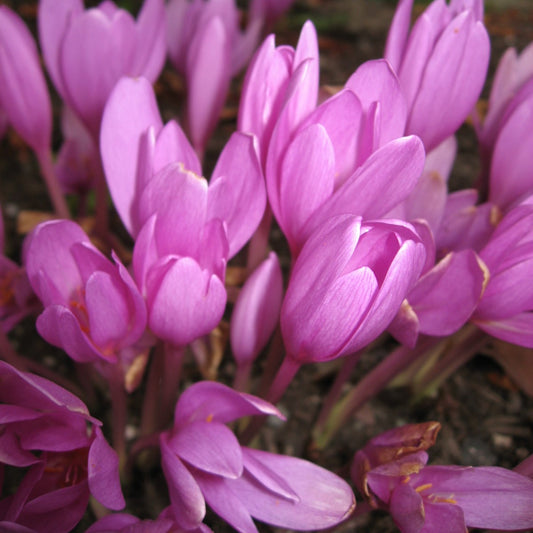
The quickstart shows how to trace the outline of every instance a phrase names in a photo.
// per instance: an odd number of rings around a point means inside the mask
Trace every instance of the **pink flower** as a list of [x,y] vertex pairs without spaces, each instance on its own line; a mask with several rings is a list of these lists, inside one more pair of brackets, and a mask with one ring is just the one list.
[[165,55],[164,20],[164,0],[145,0],[136,22],[127,11],[118,8],[109,0],[105,0],[96,8],[84,10],[82,0],[41,0],[39,4],[38,24],[39,36],[47,68],[56,88],[64,100],[76,113],[97,141],[103,108],[110,93],[117,81],[124,75],[138,76],[143,75],[152,82],[157,78],[163,66]]
[[373,340],[388,327],[406,295],[417,280],[425,264],[426,254],[425,245],[409,224],[391,220],[362,222],[360,216],[340,215],[327,220],[321,228],[308,239],[294,265],[281,312],[281,326],[288,357],[299,364],[333,359],[359,350]]
[[171,506],[176,521],[183,529],[194,529],[200,525],[205,515],[207,504],[236,530],[242,533],[258,533],[252,517],[285,529],[314,530],[335,526],[352,512],[355,503],[351,489],[344,481],[333,474],[304,460],[278,455],[241,446],[226,424],[244,416],[267,415],[282,416],[274,406],[256,397],[235,391],[219,383],[201,382],[188,388],[181,396],[176,406],[173,429],[162,434],[160,439],[163,471],[169,487]]
[[197,153],[202,154],[207,142],[216,124],[229,90],[230,79],[239,72],[247,62],[256,46],[260,35],[261,21],[252,19],[244,32],[240,30],[239,13],[235,0],[171,0],[167,7],[167,39],[170,59],[176,69],[185,76],[188,96],[187,109],[187,117],[192,143]]
[[114,363],[118,361],[120,352],[137,342],[144,333],[146,324],[146,309],[143,299],[128,272],[115,255],[113,264],[95,248],[81,228],[71,221],[51,221],[38,226],[30,236],[26,248],[26,266],[31,285],[46,309],[37,320],[37,330],[49,342],[64,349],[74,360],[82,362],[104,361]]
[[413,0],[400,0],[388,35],[385,56],[398,76],[409,107],[406,133],[418,135],[423,141],[427,151],[431,150],[456,131],[474,107],[484,83],[490,54],[490,41],[482,22],[483,0],[468,1],[464,0],[454,1],[448,6],[444,0],[434,0],[409,30]]
[[52,115],[51,104],[45,79],[40,65],[38,51],[31,33],[20,18],[10,9],[6,6],[0,6],[0,73],[2,80],[0,87],[0,107],[7,116],[10,123],[26,143],[30,145],[35,152],[42,154],[50,149],[52,126]]
[[68,533],[79,522],[85,511],[91,494],[107,508],[119,511],[125,504],[120,487],[117,455],[109,446],[102,434],[99,421],[91,417],[83,402],[66,390],[43,378],[19,371],[0,360],[0,410],[2,414],[2,429],[0,433],[1,467],[5,464],[17,467],[30,467],[14,495],[8,496],[0,501],[0,530],[15,524],[43,533]]

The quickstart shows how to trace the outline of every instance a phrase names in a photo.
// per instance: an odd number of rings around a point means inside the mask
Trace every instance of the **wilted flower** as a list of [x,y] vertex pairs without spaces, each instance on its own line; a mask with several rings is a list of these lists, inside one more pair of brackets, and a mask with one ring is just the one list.
[[533,522],[530,503],[533,496],[533,480],[512,471],[497,467],[426,466],[428,456],[425,450],[434,444],[440,424],[431,422],[426,424],[413,424],[391,430],[373,439],[355,455],[352,471],[354,482],[375,507],[387,509],[402,533],[464,533],[467,527],[507,530],[519,530],[532,528]]
[[173,429],[162,434],[160,439],[163,470],[169,487],[171,506],[177,523],[186,530],[199,527],[205,515],[206,503],[222,518],[240,533],[258,533],[251,517],[283,528],[301,530],[315,530],[334,526],[347,517],[355,505],[352,491],[344,481],[326,470],[301,459],[278,455],[241,446],[234,435],[225,424],[244,416],[255,415],[272,415],[284,418],[274,406],[256,397],[235,391],[219,383],[201,382],[190,387],[182,394],[176,406]]

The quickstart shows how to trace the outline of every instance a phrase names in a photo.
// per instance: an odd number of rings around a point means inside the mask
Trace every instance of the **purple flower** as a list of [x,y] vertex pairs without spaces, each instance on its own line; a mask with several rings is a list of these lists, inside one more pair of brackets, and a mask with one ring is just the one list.
[[283,528],[302,530],[315,530],[334,526],[347,517],[355,505],[351,489],[344,481],[331,473],[304,460],[278,455],[241,446],[234,435],[225,424],[244,416],[254,415],[269,415],[282,416],[274,406],[256,397],[235,391],[221,384],[210,382],[201,382],[192,386],[183,393],[176,406],[173,429],[162,434],[160,439],[163,471],[169,487],[171,505],[177,523],[186,530],[199,527],[204,517],[206,503],[236,530],[242,533],[258,533],[251,517]]
[[482,185],[486,187],[488,182],[489,200],[506,211],[533,193],[532,174],[533,158],[529,148],[533,142],[533,134],[530,127],[533,117],[533,44],[530,44],[518,57],[515,49],[508,49],[501,59],[494,80],[489,101],[489,108],[483,124],[478,126],[478,132],[483,166]]
[[144,76],[153,82],[158,76],[163,66],[165,54],[164,19],[164,0],[145,0],[136,22],[127,11],[118,8],[109,0],[103,1],[98,7],[84,10],[82,0],[40,0],[38,22],[39,36],[47,68],[56,88],[64,100],[76,113],[97,141],[103,108],[110,93],[117,81],[124,75]]
[[198,153],[202,155],[208,139],[217,123],[219,115],[228,93],[231,77],[237,74],[246,64],[257,44],[260,35],[261,21],[252,19],[244,33],[240,28],[239,15],[235,0],[171,0],[167,7],[167,39],[170,60],[178,71],[185,76],[188,96],[187,115],[192,143]]
[[52,115],[51,104],[44,76],[39,61],[39,54],[31,33],[20,18],[10,9],[6,6],[0,6],[0,73],[2,80],[0,87],[0,109],[6,114],[9,121],[16,131],[35,152],[42,154],[50,149],[52,126]]
[[329,219],[305,244],[294,266],[281,312],[281,327],[288,356],[299,364],[327,360],[354,352],[364,347],[386,329],[400,307],[401,303],[420,275],[426,259],[425,245],[409,224],[391,220],[362,222],[360,216],[340,215]]
[[275,47],[275,35],[267,37],[252,60],[246,74],[241,95],[238,119],[238,131],[253,133],[258,138],[262,164],[264,169],[271,139],[276,124],[280,118],[282,123],[277,134],[275,143],[283,146],[298,125],[316,106],[318,93],[319,69],[318,45],[316,31],[311,22],[306,22],[302,28],[296,49],[286,46]]
[[31,285],[46,309],[37,320],[37,330],[49,342],[64,349],[74,360],[81,362],[108,362],[115,363],[119,360],[121,350],[128,348],[138,341],[144,333],[146,324],[146,308],[142,297],[129,273],[115,255],[113,264],[95,248],[81,228],[72,221],[51,221],[38,226],[30,236],[26,248],[26,266]]
[[239,366],[249,366],[265,346],[278,323],[281,304],[283,296],[283,280],[278,258],[272,251],[268,256],[254,271],[246,281],[236,301],[232,314],[230,336],[232,352]]
[[0,526],[17,524],[44,533],[67,533],[78,523],[84,513],[91,494],[106,507],[115,510],[123,508],[125,503],[121,492],[118,471],[118,459],[116,453],[110,448],[102,434],[99,421],[91,417],[85,405],[74,395],[46,379],[19,371],[0,360],[0,409],[2,422],[0,426],[0,463],[17,467],[29,467],[15,494],[0,500]]
[[488,65],[490,46],[488,35],[481,21],[483,9],[482,0],[457,0],[448,5],[444,0],[435,0],[429,5],[409,31],[413,0],[400,0],[388,36],[385,57],[397,73],[406,98],[409,112],[406,133],[418,135],[423,141],[427,151],[431,150],[456,131],[474,107],[484,83]]
[[533,205],[519,205],[510,211],[501,221],[486,246],[478,253],[488,268],[491,278],[472,318],[473,322],[484,331],[502,340],[531,348],[533,344],[533,288],[529,282],[533,266]]
[[212,533],[211,529],[203,524],[196,528],[186,530],[178,526],[173,517],[172,509],[166,508],[156,520],[141,520],[134,516],[124,513],[118,513],[106,516],[94,523],[85,533]]
[[352,477],[373,506],[388,510],[402,533],[464,533],[467,527],[507,530],[530,529],[533,525],[533,516],[531,512],[531,502],[533,495],[533,480],[515,472],[496,467],[426,466],[428,456],[425,450],[433,445],[440,425],[435,423],[409,425],[389,431],[371,440],[355,457],[352,467]]

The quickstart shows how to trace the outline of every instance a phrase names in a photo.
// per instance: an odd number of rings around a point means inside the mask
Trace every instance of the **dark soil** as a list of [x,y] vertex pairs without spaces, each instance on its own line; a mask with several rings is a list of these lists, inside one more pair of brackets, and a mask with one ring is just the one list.
[[[289,417],[286,423],[270,422],[264,427],[260,437],[262,447],[270,451],[306,457],[346,477],[353,454],[372,437],[388,429],[407,423],[437,420],[443,425],[436,445],[430,451],[430,462],[443,464],[494,465],[512,468],[533,451],[533,399],[522,392],[492,359],[479,355],[458,371],[433,394],[414,402],[409,387],[386,389],[362,408],[325,451],[320,452],[309,448],[309,432],[325,394],[333,380],[338,364],[310,365],[301,370],[279,406]],[[396,2],[380,0],[299,0],[290,14],[275,26],[277,43],[296,44],[301,24],[308,19],[314,20],[318,31],[321,56],[321,84],[342,85],[353,71],[364,61],[381,57],[388,28]],[[7,254],[16,258],[20,250],[21,236],[16,234],[16,219],[23,210],[49,211],[50,207],[33,155],[15,133],[10,131],[0,144],[0,198],[6,226]],[[491,74],[504,50],[510,45],[522,50],[533,38],[533,3],[528,0],[487,2],[486,23],[492,39]],[[131,512],[152,517],[168,504],[164,483],[158,483],[162,477],[157,468],[135,469],[134,481],[126,488]],[[49,346],[37,336],[31,320],[26,320],[11,333],[12,344],[21,353],[34,356],[66,373],[72,372],[72,365],[63,354]],[[452,188],[466,187],[475,180],[478,170],[475,136],[466,125],[460,132],[460,150],[452,180]],[[183,92],[180,80],[168,67],[157,84],[158,98],[165,121],[179,113]],[[221,147],[234,129],[239,87],[242,80],[236,80],[219,128],[209,147],[208,166],[213,164]],[[382,533],[397,531],[391,519],[382,512],[350,519],[336,531],[372,531]],[[382,350],[364,355],[346,389],[352,386],[385,355]],[[13,1],[4,2],[18,10],[34,29],[36,11],[34,2]],[[233,368],[231,358],[227,356],[220,368],[220,380],[231,382]],[[230,531],[229,527],[210,517],[207,521],[217,532]],[[185,379],[192,381],[200,378],[192,365],[186,369]],[[273,242],[288,262],[288,252],[274,234]],[[141,390],[131,398],[132,406],[141,401]],[[259,525],[260,531],[272,531],[266,526]]]

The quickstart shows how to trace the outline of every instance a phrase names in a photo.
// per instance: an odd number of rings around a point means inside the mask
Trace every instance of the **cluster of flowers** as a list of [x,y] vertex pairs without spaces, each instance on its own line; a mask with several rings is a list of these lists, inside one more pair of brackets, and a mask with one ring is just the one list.
[[[108,0],[86,11],[80,0],[39,0],[38,29],[45,65],[64,104],[63,125],[65,141],[54,163],[51,154],[52,109],[35,42],[22,21],[7,6],[0,7],[0,118],[11,125],[36,153],[58,218],[38,225],[23,242],[23,267],[2,256],[0,264],[0,308],[2,361],[0,365],[0,480],[21,479],[16,490],[0,499],[0,529],[15,532],[69,532],[80,522],[91,496],[114,512],[125,507],[118,475],[144,441],[158,446],[171,505],[150,522],[124,513],[101,517],[88,531],[211,531],[203,523],[207,505],[240,533],[257,532],[253,518],[287,529],[312,530],[332,527],[346,519],[356,507],[352,490],[345,480],[303,459],[277,455],[244,446],[258,428],[252,421],[238,439],[227,424],[250,415],[284,417],[275,406],[301,365],[344,358],[345,362],[315,429],[316,443],[325,443],[356,408],[400,371],[461,332],[461,340],[434,367],[427,378],[436,379],[492,337],[533,348],[533,127],[533,45],[519,55],[510,49],[501,60],[492,87],[487,115],[473,117],[481,149],[482,171],[477,188],[449,193],[447,183],[457,150],[454,134],[473,111],[486,79],[490,49],[481,0],[434,0],[410,28],[413,0],[400,0],[389,32],[384,59],[364,62],[332,97],[320,97],[318,40],[312,23],[305,23],[296,47],[276,46],[274,35],[267,37],[253,58],[244,78],[236,130],[222,149],[209,181],[202,177],[202,159],[233,77],[251,57],[263,28],[291,4],[287,1],[253,1],[245,32],[233,0],[170,0],[146,0],[136,20]],[[464,532],[466,526],[511,529],[533,528],[533,470],[427,466],[427,451],[439,429],[432,423],[398,429],[376,438],[355,455],[351,477],[370,507],[388,509],[402,532]],[[13,352],[5,336],[23,316],[39,312],[35,325],[41,336],[108,384],[112,405],[112,450],[104,438],[101,425],[77,396],[47,379],[25,372],[40,365]],[[233,304],[229,337],[236,366],[234,389],[215,381],[196,382],[178,396],[182,359],[190,350],[201,367],[213,355],[213,338],[230,300]],[[187,122],[190,141],[176,120],[163,124],[152,85],[161,71],[167,52],[173,64],[185,76],[188,93]],[[364,349],[387,330],[401,345],[331,411],[342,385]],[[264,400],[248,393],[251,366],[279,326],[285,352],[266,374]],[[71,218],[63,193],[85,194],[96,190],[96,220],[91,237]],[[125,442],[126,396],[140,385],[147,373],[138,444],[129,449]],[[267,246],[273,216],[288,241],[292,261],[286,290],[278,258]],[[228,262],[248,244],[248,276],[240,292],[228,287]],[[107,193],[134,244],[132,254],[108,232]]]

